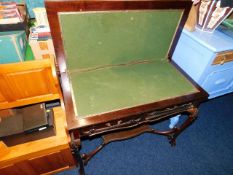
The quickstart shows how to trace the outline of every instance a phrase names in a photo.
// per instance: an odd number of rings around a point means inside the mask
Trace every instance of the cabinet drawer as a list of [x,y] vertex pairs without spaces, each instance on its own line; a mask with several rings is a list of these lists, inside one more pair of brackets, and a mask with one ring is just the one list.
[[210,99],[211,98],[228,93],[231,91],[231,87],[233,80],[233,76],[232,78],[233,72],[233,67],[231,67],[226,69],[214,71],[208,75],[202,85],[203,88],[207,90],[210,95]]
[[221,53],[217,54],[217,55],[212,64],[213,65],[221,64],[221,65],[225,63],[233,61],[233,52],[223,52],[225,53]]
[[24,105],[36,103],[44,101],[53,100],[59,98],[60,91],[58,81],[56,75],[56,71],[54,67],[54,59],[45,59],[43,60],[37,60],[25,62],[8,64],[4,64],[0,65],[0,110]]

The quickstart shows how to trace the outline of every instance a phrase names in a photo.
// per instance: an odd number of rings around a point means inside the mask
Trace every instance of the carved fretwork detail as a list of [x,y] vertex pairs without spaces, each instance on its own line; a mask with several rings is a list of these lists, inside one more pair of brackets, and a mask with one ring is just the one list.
[[80,129],[79,132],[81,136],[86,136],[91,137],[96,135],[103,134],[107,132],[111,132],[119,130],[132,128],[140,125],[154,122],[170,117],[174,115],[186,112],[190,109],[194,107],[193,106],[192,104],[186,104],[179,106],[175,106],[171,108],[167,108],[162,110],[158,110],[146,113],[140,114],[130,117],[130,119],[125,120],[123,119],[110,122]]
[[[109,143],[112,142],[131,138],[147,132],[148,133],[157,134],[162,135],[167,137],[171,146],[176,146],[176,139],[179,134],[186,128],[196,119],[198,110],[194,105],[190,104],[184,104],[186,105],[176,106],[172,108],[167,108],[163,110],[155,111],[135,116],[126,122],[122,120],[110,122],[104,124],[105,128],[98,128],[98,127],[87,130],[87,131],[83,130],[81,135],[87,135],[92,136],[103,133],[108,132],[108,134],[102,135],[103,142],[94,150],[89,153],[82,154],[82,159],[85,166],[90,159]],[[180,126],[172,129],[162,131],[151,128],[149,124],[152,122],[171,117],[176,114],[180,114],[182,113],[187,113],[188,117]],[[109,132],[114,131],[116,132]]]

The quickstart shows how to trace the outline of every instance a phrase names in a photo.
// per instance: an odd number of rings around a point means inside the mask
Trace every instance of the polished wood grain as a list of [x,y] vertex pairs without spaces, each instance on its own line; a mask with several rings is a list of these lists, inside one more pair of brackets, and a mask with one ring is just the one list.
[[45,59],[43,60],[37,60],[25,62],[8,64],[4,64],[0,65],[0,110],[10,108],[31,104],[50,100],[59,99],[61,94],[59,85],[57,77],[53,59]]
[[59,171],[73,167],[75,165],[69,146],[69,142],[70,140],[67,134],[65,126],[66,126],[65,119],[65,113],[61,107],[55,107],[54,110],[56,135],[50,137],[28,142],[14,146],[8,147],[1,142],[2,146],[0,151],[2,155],[0,157],[0,174],[8,175],[9,174],[15,175],[14,173],[16,172],[20,174],[30,175],[39,174],[48,174],[55,173]]

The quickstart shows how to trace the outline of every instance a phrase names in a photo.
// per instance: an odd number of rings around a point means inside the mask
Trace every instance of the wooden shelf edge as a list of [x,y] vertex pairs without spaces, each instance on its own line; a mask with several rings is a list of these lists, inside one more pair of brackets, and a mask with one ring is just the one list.
[[42,155],[46,155],[52,152],[61,151],[59,150],[69,149],[69,137],[68,137],[66,129],[65,114],[62,108],[63,107],[55,107],[54,110],[54,119],[55,123],[56,135],[51,137],[46,138],[17,145],[16,146],[8,147],[1,141],[0,142],[1,153],[3,152],[0,157],[0,167],[3,167],[21,161],[29,159],[34,157],[38,157]]

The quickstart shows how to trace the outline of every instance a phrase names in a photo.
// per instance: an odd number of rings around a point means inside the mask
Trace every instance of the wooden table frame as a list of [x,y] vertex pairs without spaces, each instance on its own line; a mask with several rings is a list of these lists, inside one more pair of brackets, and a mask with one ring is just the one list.
[[[197,92],[173,98],[139,106],[106,113],[91,117],[77,119],[74,112],[74,108],[72,100],[72,96],[69,85],[69,80],[65,61],[65,57],[58,14],[60,12],[89,11],[124,10],[137,10],[160,9],[183,9],[183,15],[175,36],[174,41],[169,51],[168,58],[171,62],[171,57],[188,15],[192,2],[184,0],[116,0],[112,1],[106,0],[98,0],[92,1],[88,0],[84,1],[76,1],[46,0],[45,4],[47,11],[49,21],[57,59],[60,72],[61,84],[63,92],[65,108],[67,117],[68,129],[73,139],[72,146],[77,157],[80,165],[86,164],[91,157],[93,156],[107,144],[110,142],[130,138],[136,136],[145,132],[154,133],[167,136],[169,139],[171,144],[175,146],[175,139],[180,133],[182,131],[194,121],[197,115],[197,108],[200,102],[207,99],[208,96],[206,92],[200,88],[197,84],[193,83],[197,89]],[[188,118],[179,128],[175,128],[167,131],[158,131],[150,128],[149,124],[156,121],[163,120],[180,113],[188,113]],[[81,145],[80,139],[86,137],[91,137],[97,135],[103,135],[103,143],[91,153],[85,154],[81,157],[78,151]],[[172,64],[179,69],[173,62]]]

